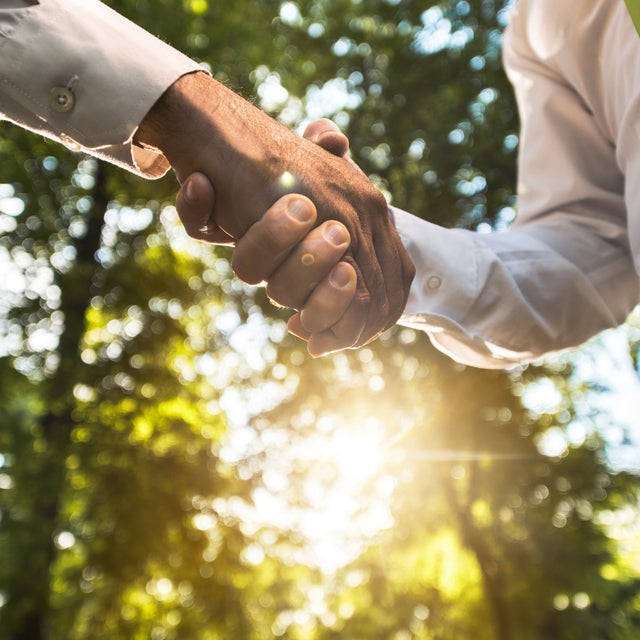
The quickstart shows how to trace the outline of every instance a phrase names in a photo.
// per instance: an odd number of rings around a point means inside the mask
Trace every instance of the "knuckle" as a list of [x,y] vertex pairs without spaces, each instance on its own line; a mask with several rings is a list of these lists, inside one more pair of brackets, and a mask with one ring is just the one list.
[[234,255],[231,262],[232,269],[238,278],[247,284],[251,285],[255,285],[263,281],[262,275],[252,270]]
[[255,225],[254,233],[251,235],[252,241],[256,248],[268,253],[280,252],[282,249],[287,247],[289,240],[287,232],[287,227],[282,225],[280,218],[273,213],[269,212],[259,221]]
[[289,308],[301,308],[303,300],[282,283],[278,282],[268,282],[266,286],[266,292],[269,299],[281,306]]

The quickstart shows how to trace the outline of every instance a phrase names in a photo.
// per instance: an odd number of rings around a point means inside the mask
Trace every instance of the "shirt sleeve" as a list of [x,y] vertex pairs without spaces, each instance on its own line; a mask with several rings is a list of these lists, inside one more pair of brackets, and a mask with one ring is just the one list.
[[161,94],[182,75],[202,69],[198,64],[96,0],[0,0],[0,117],[60,142],[74,150],[82,150],[148,178],[160,177],[170,167],[163,154],[134,146],[133,137],[140,123]]
[[401,324],[426,330],[435,346],[462,363],[485,368],[503,368],[534,359],[547,352],[580,344],[602,330],[622,323],[639,300],[638,280],[629,246],[624,193],[624,179],[616,161],[614,145],[606,139],[577,93],[560,74],[536,58],[527,43],[526,18],[515,9],[505,44],[505,64],[516,92],[521,118],[517,221],[508,232],[481,234],[459,229],[444,229],[396,209],[396,226],[418,271]]

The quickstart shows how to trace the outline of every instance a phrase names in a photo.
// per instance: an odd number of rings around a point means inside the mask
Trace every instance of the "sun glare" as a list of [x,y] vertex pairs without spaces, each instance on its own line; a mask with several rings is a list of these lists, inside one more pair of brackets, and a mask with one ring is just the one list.
[[[347,416],[342,412],[306,410],[293,418],[292,424],[279,424],[258,418],[264,404],[272,406],[277,395],[272,385],[266,384],[252,388],[250,399],[229,387],[223,394],[221,405],[230,421],[228,435],[219,452],[222,462],[236,467],[241,478],[251,478],[259,471],[261,481],[252,494],[250,501],[227,501],[222,510],[216,508],[217,515],[237,519],[244,531],[270,531],[304,541],[303,545],[275,546],[268,541],[262,543],[265,554],[277,556],[287,563],[299,563],[319,568],[328,575],[352,561],[368,547],[376,536],[393,525],[390,504],[397,483],[387,468],[389,451],[393,446],[380,409],[372,416],[367,409],[363,415],[354,410]],[[194,525],[199,529],[209,529],[209,514],[195,514]],[[244,355],[243,344],[249,337],[236,329],[234,348]],[[253,349],[266,339],[265,333],[253,331]]]
[[347,427],[338,429],[335,433],[331,444],[342,481],[348,484],[353,483],[360,483],[366,481],[379,471],[383,460],[384,433],[375,419],[368,419],[362,427],[356,428]]
[[[393,525],[389,499],[395,485],[383,471],[384,455],[384,431],[375,419],[366,419],[361,427],[339,426],[321,443],[320,438],[307,446],[316,458],[304,482],[309,505],[301,515],[299,526],[306,539],[310,561],[327,573],[332,573],[359,555],[377,534]],[[333,471],[333,476],[326,472],[330,467]]]
[[[291,429],[270,426],[262,430],[254,430],[249,427],[234,427],[237,437],[230,434],[235,451],[224,449],[224,458],[236,461],[242,474],[243,460],[250,461],[259,449],[266,455],[261,465],[262,484],[252,493],[252,504],[228,504],[226,508],[238,512],[229,514],[239,518],[247,530],[275,530],[288,533],[295,539],[302,537],[305,542],[302,548],[271,548],[266,543],[264,553],[280,555],[285,562],[301,563],[318,568],[330,575],[360,555],[378,534],[394,525],[389,504],[396,485],[394,477],[385,470],[387,447],[384,425],[377,418],[369,417],[358,423],[343,424],[338,414],[325,414],[318,420],[310,416],[312,428],[300,431],[299,436],[291,439]],[[196,516],[194,523],[199,528],[207,528],[206,516]]]

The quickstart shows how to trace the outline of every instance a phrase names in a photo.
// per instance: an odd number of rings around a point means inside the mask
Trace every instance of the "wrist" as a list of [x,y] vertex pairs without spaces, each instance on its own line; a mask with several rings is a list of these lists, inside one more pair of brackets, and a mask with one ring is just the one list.
[[166,90],[153,106],[140,124],[134,136],[134,143],[142,147],[157,150],[167,157],[175,170],[175,159],[184,157],[185,153],[194,152],[189,142],[193,134],[192,130],[199,114],[201,116],[203,102],[207,107],[208,112],[213,113],[216,103],[213,89],[216,82],[205,72],[196,72],[182,75]]

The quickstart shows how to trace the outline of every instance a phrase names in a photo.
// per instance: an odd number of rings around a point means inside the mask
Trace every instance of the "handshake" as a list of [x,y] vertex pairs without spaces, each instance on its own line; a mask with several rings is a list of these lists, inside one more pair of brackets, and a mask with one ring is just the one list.
[[415,270],[392,223],[384,197],[348,156],[348,139],[328,120],[315,121],[301,138],[204,73],[184,75],[159,100],[141,124],[136,137],[138,143],[158,148],[168,159],[182,185],[177,200],[177,210],[189,236],[208,242],[235,246],[231,265],[239,278],[250,284],[265,283],[268,297],[277,304],[297,311],[288,321],[289,331],[308,342],[308,352],[314,356],[364,345],[395,324],[404,309]]

